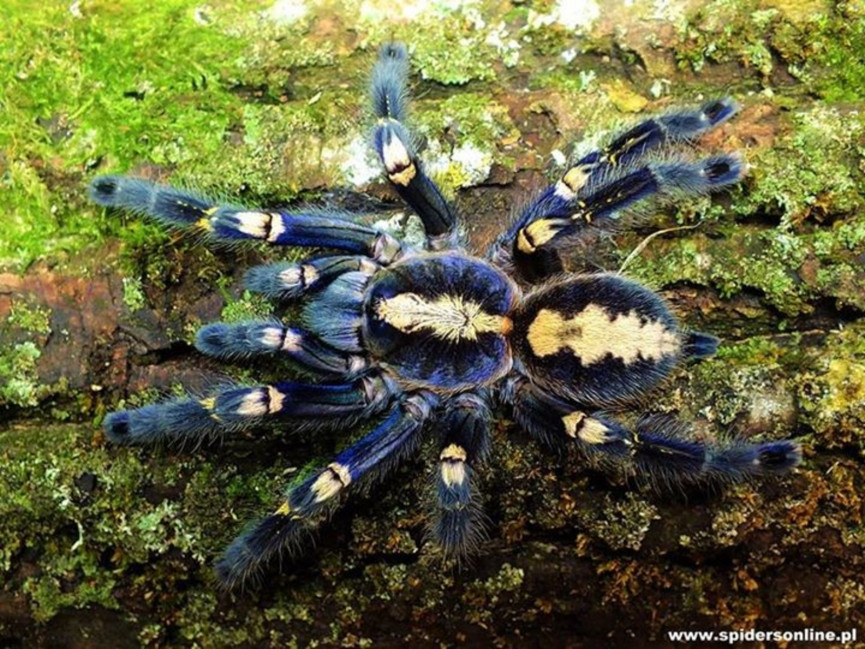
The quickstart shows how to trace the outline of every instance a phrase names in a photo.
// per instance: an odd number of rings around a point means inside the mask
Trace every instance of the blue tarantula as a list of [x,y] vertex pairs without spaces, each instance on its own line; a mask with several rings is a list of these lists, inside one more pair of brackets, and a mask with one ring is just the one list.
[[275,556],[294,549],[303,537],[329,515],[351,484],[381,476],[418,448],[427,430],[437,432],[440,447],[431,535],[449,556],[462,556],[474,547],[482,528],[473,471],[487,453],[495,403],[509,405],[514,420],[531,435],[546,443],[567,442],[603,466],[632,475],[678,482],[728,480],[787,471],[798,463],[801,453],[796,442],[699,441],[668,421],[647,419],[630,429],[603,412],[635,403],[652,390],[683,359],[708,357],[717,350],[716,337],[681,329],[661,298],[647,288],[614,274],[567,274],[558,252],[564,242],[584,241],[591,232],[612,226],[625,209],[650,196],[704,194],[739,181],[745,168],[738,155],[722,154],[695,161],[657,154],[690,140],[730,118],[737,111],[734,101],[726,98],[644,121],[572,164],[563,175],[530,203],[481,258],[461,248],[454,211],[424,171],[406,121],[408,61],[404,45],[384,45],[372,73],[371,96],[376,119],[373,144],[396,191],[422,220],[427,240],[419,250],[339,213],[321,210],[286,211],[222,206],[193,193],[128,177],[102,176],[92,181],[91,194],[97,204],[143,213],[169,225],[193,228],[219,239],[258,239],[277,245],[336,249],[298,264],[278,263],[251,268],[245,288],[278,300],[302,300],[301,326],[288,326],[274,320],[207,325],[197,333],[198,350],[223,360],[283,356],[322,376],[320,382],[227,387],[207,398],[185,398],[108,414],[103,428],[110,441],[125,444],[206,438],[268,424],[283,424],[307,430],[346,430],[375,417],[380,423],[326,466],[288,490],[277,509],[238,536],[217,563],[217,577],[227,587],[243,584]]

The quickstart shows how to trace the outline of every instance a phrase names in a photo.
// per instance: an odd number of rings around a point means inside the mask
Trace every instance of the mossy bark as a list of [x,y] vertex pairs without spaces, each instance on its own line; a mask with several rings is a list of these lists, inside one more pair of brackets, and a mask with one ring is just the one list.
[[[176,0],[166,3],[92,2],[35,9],[12,3],[0,8],[0,70],[10,82],[0,89],[0,201],[7,219],[0,245],[0,646],[360,646],[365,645],[640,646],[678,629],[852,630],[865,639],[865,546],[863,442],[865,435],[865,191],[865,14],[856,2],[768,0],[586,2],[574,13],[566,2],[479,2],[460,7],[416,2],[196,3]],[[468,241],[481,250],[529,195],[552,178],[573,145],[651,112],[730,93],[744,106],[738,118],[696,144],[700,151],[742,149],[752,169],[742,185],[720,196],[645,211],[635,225],[570,256],[571,267],[619,269],[663,293],[686,325],[724,338],[717,358],[681,368],[645,408],[692,422],[701,435],[801,439],[805,464],[789,477],[719,490],[658,493],[604,478],[567,453],[552,457],[504,419],[495,431],[492,458],[478,472],[491,536],[470,565],[452,567],[424,539],[430,467],[419,455],[370,492],[351,498],[320,534],[315,550],[271,573],[259,592],[220,595],[210,578],[211,562],[246,521],[272,508],[277,492],[304,468],[332,456],[345,437],[302,437],[287,431],[267,431],[200,448],[111,448],[98,430],[103,414],[182,388],[203,391],[224,377],[257,380],[289,370],[216,365],[197,356],[190,344],[196,328],[207,321],[248,317],[269,309],[238,288],[244,267],[291,253],[253,248],[214,249],[88,204],[86,182],[96,172],[128,172],[195,187],[245,203],[275,205],[301,200],[363,209],[385,222],[399,207],[366,147],[365,78],[378,43],[396,36],[412,46],[413,119],[432,171],[465,218]],[[630,257],[652,231],[667,230]]]

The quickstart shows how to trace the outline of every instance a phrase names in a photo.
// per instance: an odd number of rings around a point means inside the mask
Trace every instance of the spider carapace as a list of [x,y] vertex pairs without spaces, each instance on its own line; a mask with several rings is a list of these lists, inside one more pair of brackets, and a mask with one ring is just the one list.
[[698,438],[669,419],[647,418],[627,427],[608,413],[640,404],[682,359],[711,357],[719,342],[711,335],[682,329],[658,294],[620,275],[565,273],[559,252],[565,245],[633,220],[633,206],[653,197],[666,198],[708,193],[739,181],[745,166],[737,154],[720,154],[692,161],[676,150],[735,114],[737,105],[728,98],[647,119],[569,164],[564,173],[529,203],[482,256],[465,248],[453,210],[424,169],[407,124],[408,53],[403,45],[383,46],[372,75],[373,145],[395,190],[422,220],[427,240],[415,248],[342,212],[315,207],[296,211],[219,205],[195,193],[124,176],[100,176],[91,183],[91,196],[100,205],[124,208],[218,239],[259,239],[275,245],[314,247],[328,251],[298,263],[274,263],[253,268],[246,275],[245,288],[277,300],[301,303],[299,323],[270,320],[207,325],[198,332],[196,346],[202,353],[229,360],[280,356],[295,361],[320,379],[309,383],[283,381],[266,385],[225,387],[208,396],[181,398],[108,415],[103,426],[108,439],[121,444],[200,440],[271,424],[297,431],[344,430],[372,420],[372,429],[321,469],[289,486],[272,512],[240,534],[217,563],[217,575],[226,588],[246,583],[279,553],[296,551],[300,540],[325,519],[350,487],[380,478],[419,446],[425,435],[436,435],[439,449],[429,533],[449,556],[463,556],[477,546],[484,521],[472,469],[486,458],[496,409],[503,408],[523,429],[543,443],[571,445],[601,467],[654,482],[713,482],[783,472],[798,464],[801,452],[796,442]]

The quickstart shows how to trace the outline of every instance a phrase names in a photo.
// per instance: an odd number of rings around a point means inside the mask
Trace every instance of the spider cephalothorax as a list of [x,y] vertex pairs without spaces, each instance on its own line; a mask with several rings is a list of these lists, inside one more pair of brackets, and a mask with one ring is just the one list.
[[228,387],[205,399],[186,398],[110,414],[103,425],[109,440],[121,443],[198,439],[276,422],[303,429],[342,429],[376,417],[380,423],[310,478],[290,487],[276,510],[236,538],[217,565],[218,576],[227,587],[243,583],[279,552],[291,549],[305,532],[317,526],[352,483],[380,476],[419,446],[423,434],[438,432],[440,449],[432,536],[450,556],[466,554],[478,539],[480,515],[471,472],[488,449],[493,405],[506,404],[521,427],[543,442],[567,442],[604,465],[653,480],[690,481],[739,478],[788,470],[800,460],[796,443],[700,442],[665,420],[646,419],[632,430],[604,415],[601,410],[634,404],[665,378],[680,359],[710,357],[718,345],[714,336],[682,330],[660,297],[644,287],[613,274],[566,274],[557,251],[563,244],[614,224],[631,205],[651,196],[705,193],[738,182],[744,167],[737,155],[723,154],[695,161],[657,155],[727,120],[737,108],[728,98],[644,121],[578,161],[527,206],[482,258],[461,248],[453,211],[424,171],[405,126],[407,58],[405,47],[394,44],[383,47],[370,84],[375,116],[374,145],[395,188],[423,222],[427,237],[425,249],[416,249],[340,213],[321,210],[290,211],[221,206],[189,192],[126,177],[105,176],[94,179],[90,192],[97,203],[139,211],[174,226],[187,226],[221,239],[260,239],[276,245],[304,246],[337,250],[297,264],[283,263],[255,267],[247,273],[246,288],[276,299],[302,302],[300,327],[273,320],[205,326],[196,337],[198,350],[218,358],[286,357],[321,376],[320,382]]

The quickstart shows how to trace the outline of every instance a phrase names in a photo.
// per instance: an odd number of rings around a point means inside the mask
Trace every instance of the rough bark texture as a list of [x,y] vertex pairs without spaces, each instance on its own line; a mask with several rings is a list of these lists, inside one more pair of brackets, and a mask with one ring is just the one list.
[[[418,2],[196,3],[89,2],[49,9],[0,8],[0,77],[0,170],[4,224],[0,237],[0,589],[0,647],[226,646],[634,646],[669,643],[670,629],[865,630],[863,425],[865,421],[865,226],[862,184],[865,167],[865,14],[859,2],[767,0],[591,2],[482,2],[431,9]],[[615,269],[655,230],[686,226],[655,237],[628,264],[627,274],[664,293],[686,325],[719,334],[725,341],[716,359],[682,368],[646,408],[693,422],[701,434],[801,439],[806,462],[790,477],[710,492],[656,493],[605,479],[568,454],[551,456],[505,420],[496,429],[491,461],[479,471],[491,536],[470,566],[450,566],[423,540],[430,468],[419,455],[370,492],[353,496],[321,533],[315,550],[273,572],[259,592],[222,596],[210,581],[211,561],[248,520],[272,508],[277,492],[305,467],[326,461],[345,439],[265,432],[198,449],[110,448],[98,428],[104,413],[179,389],[204,390],[222,377],[267,379],[284,369],[218,365],[200,358],[189,344],[200,323],[267,312],[268,307],[238,289],[244,267],[285,254],[251,247],[213,250],[87,203],[86,181],[97,172],[129,172],[206,189],[253,205],[305,200],[392,212],[400,208],[365,149],[365,78],[379,42],[403,39],[412,46],[413,119],[437,177],[465,217],[469,241],[486,245],[529,194],[548,182],[574,143],[653,111],[729,93],[744,104],[740,117],[699,143],[700,149],[742,149],[753,169],[741,186],[722,196],[646,212],[636,230],[621,232],[572,257],[572,265]]]

